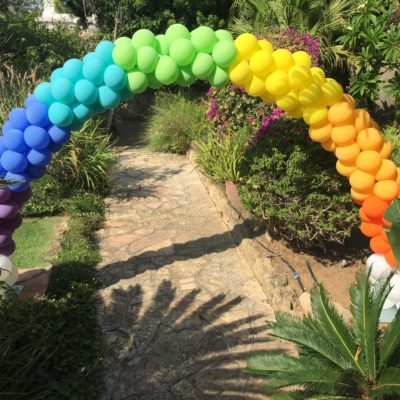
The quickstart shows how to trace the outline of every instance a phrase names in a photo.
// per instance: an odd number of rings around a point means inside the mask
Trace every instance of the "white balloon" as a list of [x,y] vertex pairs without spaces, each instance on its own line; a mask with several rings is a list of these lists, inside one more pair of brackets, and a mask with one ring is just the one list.
[[370,276],[376,281],[383,279],[389,275],[392,270],[391,266],[387,263],[384,256],[382,255],[376,254],[372,254],[367,260],[366,265],[367,269],[371,269],[371,273]]
[[3,255],[0,255],[0,282],[4,282],[8,285],[10,286],[14,285],[18,278],[18,271],[16,267],[14,266],[9,258]]
[[387,298],[382,308],[385,309],[390,309],[394,307],[396,305],[393,302],[388,299]]
[[388,296],[388,300],[389,300],[395,304],[400,303],[400,275],[398,274],[397,274],[393,276],[390,281],[390,285],[393,287]]

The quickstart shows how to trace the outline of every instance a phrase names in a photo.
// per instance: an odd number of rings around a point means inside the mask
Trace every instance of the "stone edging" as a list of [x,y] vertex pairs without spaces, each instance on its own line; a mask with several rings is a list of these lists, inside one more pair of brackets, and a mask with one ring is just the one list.
[[201,181],[208,193],[218,211],[221,213],[223,221],[231,232],[234,240],[243,256],[251,268],[256,278],[272,307],[276,311],[300,311],[300,305],[295,291],[289,284],[285,275],[275,270],[270,260],[266,255],[266,250],[255,240],[250,237],[248,228],[245,225],[245,220],[239,212],[230,205],[225,192],[199,170],[195,162],[196,152],[193,148],[187,152],[187,158],[198,174]]

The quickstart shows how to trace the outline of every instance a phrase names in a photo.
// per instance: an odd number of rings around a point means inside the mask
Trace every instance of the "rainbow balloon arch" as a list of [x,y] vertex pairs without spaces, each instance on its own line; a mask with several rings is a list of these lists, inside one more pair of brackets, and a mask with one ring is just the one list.
[[[157,89],[164,85],[178,84],[186,87],[198,80],[205,80],[219,89],[229,82],[244,88],[249,95],[259,97],[268,102],[274,102],[292,118],[302,118],[309,127],[309,136],[327,151],[334,153],[337,158],[336,168],[340,174],[349,178],[352,198],[360,206],[361,230],[370,240],[370,247],[374,253],[367,262],[374,282],[387,275],[397,264],[383,226],[389,223],[383,219],[388,205],[399,196],[400,171],[390,159],[392,147],[381,135],[379,127],[366,110],[357,108],[354,99],[343,91],[341,85],[332,78],[326,78],[323,69],[311,66],[311,56],[304,51],[290,52],[285,49],[274,49],[270,42],[246,32],[235,39],[225,30],[215,31],[205,25],[190,31],[182,24],[174,24],[168,28],[165,34],[155,35],[148,29],[140,29],[131,37],[120,37],[115,42],[103,41],[82,59],[70,59],[51,74],[50,82],[40,83],[26,100],[25,107],[12,110],[2,128],[3,135],[0,139],[0,174],[11,183],[0,190],[0,257],[7,283],[13,284],[16,279],[15,269],[8,258],[16,248],[11,234],[22,224],[20,209],[31,196],[30,182],[43,176],[54,152],[58,152],[70,138],[71,131],[79,129],[94,114],[113,108],[149,88]],[[400,308],[400,274],[392,277],[393,288],[385,305],[387,309]]]

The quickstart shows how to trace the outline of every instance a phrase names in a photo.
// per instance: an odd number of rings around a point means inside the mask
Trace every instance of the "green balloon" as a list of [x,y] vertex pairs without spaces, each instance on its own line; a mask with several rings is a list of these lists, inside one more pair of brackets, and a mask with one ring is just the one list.
[[217,65],[224,68],[230,66],[235,59],[236,58],[237,50],[234,42],[226,40],[221,40],[215,44],[213,49],[212,54],[213,59]]
[[139,70],[147,74],[152,72],[155,70],[157,63],[158,59],[158,55],[155,49],[149,46],[142,46],[137,52],[137,65],[139,69]]
[[136,65],[137,57],[137,53],[135,49],[131,44],[131,41],[127,42],[121,40],[114,48],[112,54],[113,61],[124,70],[130,70]]
[[188,66],[180,68],[179,74],[176,82],[180,85],[183,86],[189,86],[193,84],[196,80],[196,77],[192,74],[190,66]]
[[137,31],[133,34],[132,40],[132,44],[136,49],[137,50],[142,47],[145,46],[149,46],[155,48],[156,46],[156,42],[154,34],[149,30],[147,29],[141,29]]
[[130,71],[127,73],[128,79],[128,87],[131,92],[135,94],[143,93],[147,88],[148,84],[148,80],[147,75],[137,69],[133,69],[135,70]]
[[148,79],[148,87],[152,89],[159,89],[163,84],[157,80],[156,76],[155,78],[155,74],[154,72],[152,73],[147,75]]
[[156,46],[155,48],[159,55],[168,55],[169,53],[169,43],[165,35],[164,34],[160,34],[155,37],[156,41]]
[[232,35],[229,31],[221,29],[216,31],[215,30],[215,34],[219,41],[220,40],[226,40],[233,41],[233,39]]
[[173,24],[166,30],[166,34],[165,35],[169,43],[171,43],[177,39],[182,38],[189,39],[190,37],[190,33],[189,31],[184,25],[180,24]]
[[187,39],[181,38],[173,41],[171,44],[169,53],[171,57],[175,62],[179,66],[185,66],[191,64],[194,59],[196,55],[195,49],[192,43]]
[[211,53],[214,46],[218,39],[217,38],[214,31],[210,28],[205,26],[200,26],[191,32],[191,41],[195,48],[197,52],[207,53]]
[[116,44],[114,45],[123,44],[128,44],[128,42],[131,46],[131,39],[128,37],[122,36],[124,37],[120,37],[116,39],[114,43]]
[[161,56],[155,70],[155,76],[157,80],[166,85],[171,84],[175,82],[177,78],[179,73],[179,69],[178,67],[171,57],[167,56]]
[[210,78],[210,84],[211,84],[217,88],[221,88],[225,86],[229,81],[229,75],[227,71],[223,69],[218,66],[217,65],[213,73]]
[[211,75],[214,71],[215,68],[215,64],[212,58],[209,54],[201,53],[199,53],[195,58],[191,66],[191,70],[193,75],[200,79],[207,80]]

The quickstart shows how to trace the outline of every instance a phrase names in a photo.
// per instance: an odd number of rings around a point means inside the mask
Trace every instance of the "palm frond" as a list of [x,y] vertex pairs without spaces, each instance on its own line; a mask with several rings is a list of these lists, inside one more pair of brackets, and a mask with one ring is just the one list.
[[381,376],[379,380],[375,390],[371,392],[375,395],[374,396],[400,395],[400,368],[396,368],[390,367],[385,370]]
[[382,336],[380,344],[379,359],[379,368],[383,368],[386,366],[391,366],[393,360],[398,364],[398,358],[394,360],[392,356],[397,352],[400,352],[400,310],[398,310],[395,319],[391,323]]

